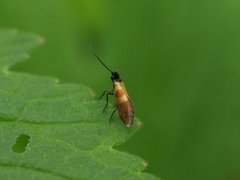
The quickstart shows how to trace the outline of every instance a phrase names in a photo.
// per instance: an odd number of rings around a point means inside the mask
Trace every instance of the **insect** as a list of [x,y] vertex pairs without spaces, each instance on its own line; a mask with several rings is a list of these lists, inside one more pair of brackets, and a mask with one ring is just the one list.
[[96,58],[111,74],[111,79],[113,83],[113,91],[112,89],[111,91],[105,90],[99,98],[100,100],[105,94],[106,98],[106,104],[103,110],[104,113],[105,111],[108,106],[108,101],[109,95],[111,95],[115,96],[116,104],[115,103],[115,108],[112,113],[110,117],[111,120],[113,116],[116,111],[118,111],[118,113],[122,121],[126,126],[127,127],[131,127],[133,123],[134,115],[134,108],[130,98],[129,97],[127,91],[123,82],[118,73],[113,71],[107,66],[106,66],[96,53],[91,49],[93,54]]

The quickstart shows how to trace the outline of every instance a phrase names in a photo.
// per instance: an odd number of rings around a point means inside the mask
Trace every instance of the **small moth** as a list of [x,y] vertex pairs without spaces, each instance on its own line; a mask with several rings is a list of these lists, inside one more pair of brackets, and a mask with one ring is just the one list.
[[106,66],[96,53],[93,50],[92,52],[93,54],[96,58],[111,74],[111,78],[113,85],[113,90],[110,91],[106,90],[103,93],[100,97],[99,99],[101,99],[105,94],[106,96],[106,104],[103,110],[103,112],[105,111],[108,105],[108,96],[111,95],[115,96],[116,104],[115,103],[115,108],[110,118],[111,119],[116,111],[117,110],[120,117],[122,121],[126,126],[127,127],[131,127],[133,123],[134,117],[134,108],[130,98],[128,94],[124,84],[121,78],[120,77],[119,73],[113,71],[107,66]]

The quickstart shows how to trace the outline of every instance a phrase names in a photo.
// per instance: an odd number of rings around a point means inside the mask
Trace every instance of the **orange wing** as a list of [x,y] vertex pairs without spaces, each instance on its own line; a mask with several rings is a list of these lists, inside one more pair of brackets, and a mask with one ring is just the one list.
[[114,82],[114,94],[116,98],[116,107],[118,111],[119,115],[123,122],[128,127],[130,127],[132,125],[134,117],[134,109],[131,101],[129,97],[128,96],[126,89],[123,83],[124,82]]
[[118,111],[120,117],[124,124],[126,124],[127,127],[130,127],[133,123],[134,116],[134,112],[133,107],[130,101],[127,101],[116,105],[116,107]]

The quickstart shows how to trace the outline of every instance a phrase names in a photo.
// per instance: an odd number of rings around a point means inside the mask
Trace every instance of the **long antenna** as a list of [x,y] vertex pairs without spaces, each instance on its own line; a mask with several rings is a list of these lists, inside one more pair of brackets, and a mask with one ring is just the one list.
[[97,55],[93,49],[91,44],[89,44],[89,48],[92,53],[96,58],[106,69],[112,73],[114,72],[106,65],[105,65],[98,55]]

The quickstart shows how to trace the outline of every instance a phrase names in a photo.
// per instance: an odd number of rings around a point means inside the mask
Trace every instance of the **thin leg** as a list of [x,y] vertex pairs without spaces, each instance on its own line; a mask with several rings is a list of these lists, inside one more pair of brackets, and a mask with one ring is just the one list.
[[117,109],[118,108],[115,108],[112,113],[110,117],[109,122],[113,117],[113,116],[115,113]]
[[105,90],[98,99],[99,100],[107,93],[112,93],[112,91]]
[[103,110],[104,113],[108,105],[108,96],[110,95],[114,95],[114,93],[112,92],[107,92],[106,97],[106,104]]

